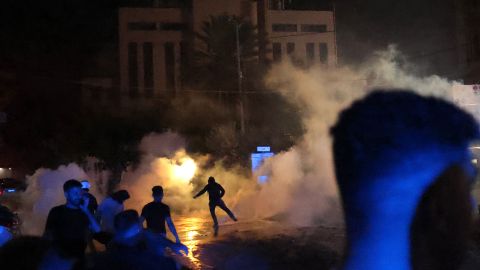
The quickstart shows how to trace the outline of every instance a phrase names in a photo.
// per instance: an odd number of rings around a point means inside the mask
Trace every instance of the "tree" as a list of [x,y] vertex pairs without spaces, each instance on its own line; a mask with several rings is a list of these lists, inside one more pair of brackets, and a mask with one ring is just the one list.
[[[200,85],[201,88],[210,90],[237,91],[238,87],[237,48],[237,27],[238,29],[238,40],[240,47],[240,60],[244,79],[244,83],[258,78],[248,71],[258,66],[258,37],[256,28],[250,23],[236,16],[222,15],[220,16],[211,16],[209,21],[203,22],[201,33],[196,34],[198,42],[195,54],[194,72],[188,73],[190,81],[196,86]],[[189,76],[195,74],[197,76]]]
[[93,156],[99,159],[104,169],[111,172],[108,189],[110,192],[120,180],[123,172],[130,166],[135,166],[139,162],[141,154],[138,147],[141,140],[144,136],[152,132],[161,132],[165,130],[161,116],[162,112],[151,110],[133,113],[130,111],[121,115],[115,115],[102,112],[86,111],[82,117],[81,130],[78,135],[81,142],[75,145],[78,160],[82,161],[87,156]]
[[2,136],[6,142],[2,153],[2,157],[8,157],[11,166],[28,174],[41,167],[54,169],[60,165],[72,162],[83,163],[87,156],[94,156],[100,160],[105,170],[111,171],[110,189],[120,180],[122,172],[130,165],[135,165],[140,156],[138,145],[143,136],[151,132],[162,132],[165,127],[162,120],[163,111],[153,110],[136,112],[131,110],[112,112],[92,110],[87,106],[82,105],[79,98],[75,98],[75,92],[59,91],[56,87],[39,92],[19,89],[13,100],[7,109],[8,121],[2,129]]

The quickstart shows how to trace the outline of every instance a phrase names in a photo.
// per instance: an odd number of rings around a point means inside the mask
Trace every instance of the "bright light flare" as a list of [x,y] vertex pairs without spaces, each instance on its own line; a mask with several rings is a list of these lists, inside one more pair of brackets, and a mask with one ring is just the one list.
[[187,239],[188,241],[192,241],[195,240],[195,235],[196,237],[199,233],[196,231],[188,231],[186,234]]
[[174,164],[173,169],[173,178],[176,179],[180,180],[184,182],[188,182],[193,178],[195,174],[197,169],[197,165],[193,159],[189,157],[184,157],[186,158],[182,158],[178,163],[180,164]]

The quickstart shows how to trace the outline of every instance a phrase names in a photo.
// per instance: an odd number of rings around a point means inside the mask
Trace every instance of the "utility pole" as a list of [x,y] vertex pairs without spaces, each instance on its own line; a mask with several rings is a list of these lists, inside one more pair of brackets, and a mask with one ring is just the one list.
[[237,64],[238,84],[239,97],[240,123],[240,127],[241,135],[245,135],[245,123],[244,117],[243,96],[242,83],[243,75],[241,69],[240,54],[241,54],[240,50],[239,31],[239,23],[237,22],[235,23],[236,35],[236,46]]

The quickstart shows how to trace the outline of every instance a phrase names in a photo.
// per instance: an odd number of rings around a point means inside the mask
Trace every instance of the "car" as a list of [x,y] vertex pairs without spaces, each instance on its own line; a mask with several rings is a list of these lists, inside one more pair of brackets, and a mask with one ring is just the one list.
[[0,196],[9,193],[14,193],[18,192],[23,191],[27,188],[24,182],[13,178],[1,178],[0,181]]
[[7,228],[12,234],[16,235],[20,235],[20,229],[21,225],[19,217],[17,213],[12,211],[7,207],[3,205],[0,204],[0,226],[3,226]]

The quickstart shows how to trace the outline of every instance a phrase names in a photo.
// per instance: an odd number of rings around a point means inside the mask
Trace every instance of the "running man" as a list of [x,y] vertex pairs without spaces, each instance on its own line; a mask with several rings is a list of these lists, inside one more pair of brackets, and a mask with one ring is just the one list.
[[209,196],[209,207],[210,211],[214,224],[215,235],[218,231],[218,223],[217,218],[215,212],[215,208],[218,206],[227,213],[232,220],[237,221],[237,219],[230,209],[226,206],[222,198],[225,194],[225,190],[221,185],[216,182],[214,177],[210,176],[208,179],[208,184],[199,192],[193,197],[195,199],[200,196],[206,192],[208,192]]

